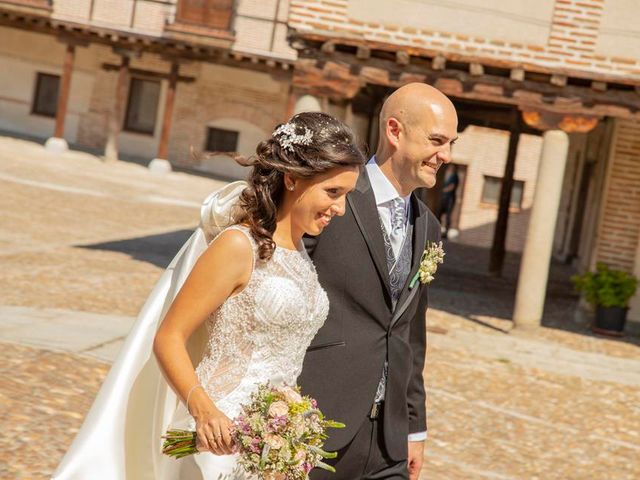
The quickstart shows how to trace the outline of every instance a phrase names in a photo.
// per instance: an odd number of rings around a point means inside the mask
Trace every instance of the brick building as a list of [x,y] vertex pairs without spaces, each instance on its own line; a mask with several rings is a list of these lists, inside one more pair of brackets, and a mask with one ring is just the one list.
[[176,165],[194,166],[227,176],[242,175],[235,163],[228,158],[204,158],[196,161],[189,151],[226,150],[232,148],[250,155],[258,142],[286,117],[292,65],[297,55],[286,42],[288,7],[287,0],[199,1],[171,0],[2,0],[0,6],[0,130],[43,138],[58,137],[83,148],[90,148],[109,157],[132,157],[148,161],[155,158],[168,159]]
[[[540,0],[533,9],[525,0],[501,2],[410,0],[203,0],[0,0],[0,130],[51,139],[50,148],[60,148],[59,139],[115,157],[168,160],[175,165],[206,170],[232,178],[244,174],[229,158],[192,157],[190,150],[236,150],[246,155],[278,123],[295,111],[320,108],[345,120],[371,149],[377,142],[377,112],[389,91],[412,80],[434,84],[454,100],[460,113],[461,137],[453,156],[465,178],[455,218],[460,234],[457,241],[492,248],[492,271],[499,273],[505,250],[532,252],[527,240],[544,234],[539,222],[530,228],[530,218],[545,208],[553,225],[550,252],[559,259],[573,262],[580,269],[591,268],[598,260],[640,275],[640,116],[640,13],[633,0]],[[568,132],[568,149],[553,151],[543,132]],[[629,318],[640,322],[640,295],[636,295]],[[429,203],[437,209],[438,191],[429,191]],[[541,160],[550,156],[559,158],[551,170]],[[549,197],[551,204],[536,207],[536,198]],[[546,282],[544,271],[526,276]]]
[[[374,126],[380,104],[391,90],[411,80],[433,84],[455,100],[460,116],[461,138],[453,160],[462,166],[466,176],[458,220],[461,231],[460,241],[492,246],[491,270],[499,274],[505,249],[524,250],[515,315],[524,324],[537,322],[532,318],[541,316],[547,275],[548,254],[573,263],[580,269],[592,268],[598,260],[640,275],[640,35],[640,11],[633,0],[542,0],[533,5],[523,0],[500,2],[409,0],[386,2],[379,0],[291,0],[289,20],[293,46],[300,52],[293,79],[294,94],[325,98],[345,111],[345,117],[372,145],[376,142]],[[633,300],[630,318],[640,322],[640,293]],[[430,191],[430,202],[437,206],[437,191]]]

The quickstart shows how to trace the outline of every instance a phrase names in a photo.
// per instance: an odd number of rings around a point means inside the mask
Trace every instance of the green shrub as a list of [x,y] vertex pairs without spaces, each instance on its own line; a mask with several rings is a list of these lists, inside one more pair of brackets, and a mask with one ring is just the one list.
[[576,290],[584,294],[587,301],[594,306],[613,307],[628,307],[629,300],[634,294],[636,290],[638,281],[636,277],[626,272],[618,270],[611,269],[606,265],[602,263],[597,264],[596,272],[587,272],[581,275],[575,275],[570,278]]

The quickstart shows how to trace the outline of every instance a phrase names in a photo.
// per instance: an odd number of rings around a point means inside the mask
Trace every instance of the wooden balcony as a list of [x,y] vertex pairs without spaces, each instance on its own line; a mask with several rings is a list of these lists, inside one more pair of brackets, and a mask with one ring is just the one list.
[[51,0],[0,0],[0,9],[15,11],[21,13],[26,13],[40,15],[49,15],[52,11]]
[[232,29],[232,25],[234,10],[234,0],[179,0],[177,4],[175,22],[167,25],[165,29],[165,36],[182,40],[186,40],[216,46],[230,47],[234,39],[234,33]]

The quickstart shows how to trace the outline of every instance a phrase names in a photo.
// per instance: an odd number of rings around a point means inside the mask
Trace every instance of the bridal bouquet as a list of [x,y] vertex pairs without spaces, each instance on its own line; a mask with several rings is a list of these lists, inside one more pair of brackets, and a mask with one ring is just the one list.
[[[336,471],[333,467],[323,462],[324,458],[335,458],[337,454],[324,451],[322,447],[327,436],[326,432],[327,428],[343,428],[344,424],[325,419],[315,400],[307,396],[302,396],[298,387],[280,386],[263,384],[252,394],[250,404],[242,406],[242,411],[233,421],[232,435],[234,439],[236,452],[239,456],[238,462],[246,472],[266,480],[306,480],[310,471],[315,467]],[[196,432],[170,429],[164,437],[163,453],[179,458],[196,453]]]

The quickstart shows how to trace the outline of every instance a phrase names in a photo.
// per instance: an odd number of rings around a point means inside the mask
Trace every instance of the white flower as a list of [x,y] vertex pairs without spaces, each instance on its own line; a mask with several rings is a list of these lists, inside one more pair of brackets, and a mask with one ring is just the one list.
[[285,446],[286,442],[285,441],[282,437],[273,434],[267,433],[264,438],[265,443],[271,448],[275,450],[279,449]]
[[302,401],[302,396],[294,389],[288,386],[283,387],[281,391],[287,402],[292,403],[298,403]]
[[[277,139],[278,142],[282,148],[291,152],[294,152],[293,145],[309,145],[313,138],[313,133],[307,126],[298,126],[293,123],[289,122],[279,126],[273,133],[272,136]],[[296,129],[300,127],[304,128],[304,134],[297,134]]]
[[422,256],[419,269],[410,284],[410,289],[414,286],[417,280],[424,284],[428,284],[434,280],[438,265],[443,263],[445,254],[442,242],[437,243],[428,242]]
[[288,406],[285,402],[281,401],[274,401],[270,406],[268,410],[269,417],[285,416],[288,412]]

